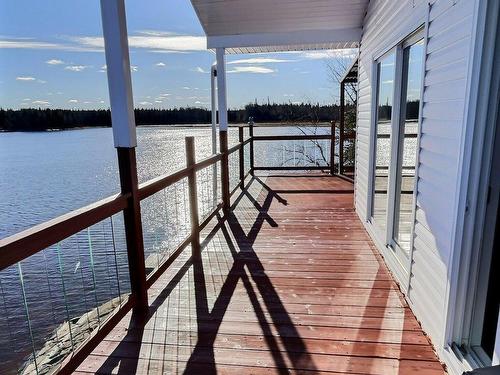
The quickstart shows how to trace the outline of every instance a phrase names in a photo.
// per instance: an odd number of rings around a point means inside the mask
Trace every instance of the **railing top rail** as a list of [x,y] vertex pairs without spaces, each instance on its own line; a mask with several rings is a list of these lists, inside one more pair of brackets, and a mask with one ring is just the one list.
[[253,136],[253,141],[273,141],[296,140],[330,140],[332,136],[329,134],[313,134],[309,135],[269,135],[257,136]]
[[129,195],[119,194],[104,199],[35,226],[0,240],[0,271],[16,263],[85,229],[121,211],[127,207]]

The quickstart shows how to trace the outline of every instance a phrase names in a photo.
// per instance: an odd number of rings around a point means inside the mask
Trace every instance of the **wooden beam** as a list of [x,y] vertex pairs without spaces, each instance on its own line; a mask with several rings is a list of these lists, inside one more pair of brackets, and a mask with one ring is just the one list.
[[274,135],[258,136],[254,136],[253,139],[255,141],[275,141],[298,140],[331,140],[331,134],[311,134],[309,135]]
[[195,158],[195,140],[193,136],[185,137],[186,162],[186,166],[191,169],[188,178],[188,187],[189,203],[191,226],[191,236],[192,254],[194,258],[199,258],[201,253],[200,244],[199,214],[198,207],[196,172],[194,168],[193,168],[196,163]]
[[220,148],[222,156],[221,165],[221,186],[222,190],[223,210],[226,212],[230,209],[230,198],[229,177],[228,148],[227,131],[220,131]]
[[143,236],[140,204],[136,161],[135,148],[124,148],[117,148],[122,194],[129,194],[129,199],[127,207],[124,211],[124,220],[127,249],[129,271],[131,290],[136,302],[135,311],[140,314],[145,314],[148,309],[148,304],[144,250]]
[[0,240],[0,271],[30,256],[71,236],[121,211],[127,207],[129,194],[119,194],[94,203],[38,225],[8,237]]
[[239,126],[238,131],[239,142],[241,146],[239,149],[239,184],[242,188],[244,185],[244,142],[244,128]]
[[254,122],[252,117],[250,117],[249,120],[248,124],[249,128],[250,146],[250,173],[253,177],[254,173],[254,137]]

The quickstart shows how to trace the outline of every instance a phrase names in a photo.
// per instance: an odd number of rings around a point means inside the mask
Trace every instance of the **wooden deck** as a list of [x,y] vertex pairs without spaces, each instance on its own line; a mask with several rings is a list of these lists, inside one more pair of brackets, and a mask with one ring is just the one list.
[[353,209],[352,184],[340,179],[320,175],[303,177],[277,176],[247,180],[247,189],[236,198],[237,208],[227,222],[216,219],[202,234],[204,248],[201,261],[189,258],[190,249],[150,289],[150,315],[142,320],[130,314],[116,327],[79,368],[78,373],[163,374],[320,374],[444,374],[443,369],[427,339],[391,277]]

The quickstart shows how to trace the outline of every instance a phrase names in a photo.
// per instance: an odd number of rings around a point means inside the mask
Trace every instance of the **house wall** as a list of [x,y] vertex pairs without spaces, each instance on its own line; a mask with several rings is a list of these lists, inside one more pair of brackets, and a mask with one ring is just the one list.
[[[461,157],[467,108],[469,69],[473,48],[474,13],[477,0],[437,0],[428,5],[428,1],[410,0],[371,0],[364,22],[359,61],[359,87],[355,187],[356,191],[355,200],[356,209],[401,287],[416,316],[431,339],[439,354],[446,346],[445,332],[448,300],[450,294],[450,276],[458,211],[458,200],[461,172]],[[370,199],[370,167],[372,162],[374,129],[373,128],[375,83],[374,59],[392,47],[425,22],[429,20],[423,91],[422,117],[419,155],[413,251],[410,272],[406,272],[393,254],[376,237],[368,220]]]

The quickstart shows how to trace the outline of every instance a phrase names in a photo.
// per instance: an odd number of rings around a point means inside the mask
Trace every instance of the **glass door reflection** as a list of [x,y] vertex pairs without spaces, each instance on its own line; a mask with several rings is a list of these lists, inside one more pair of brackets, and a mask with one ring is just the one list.
[[424,45],[423,39],[403,49],[403,73],[401,97],[401,110],[398,143],[398,150],[395,197],[393,239],[404,252],[407,257],[410,253],[411,237],[413,223],[413,215],[415,176],[415,171],[417,160],[417,142],[419,113],[421,92]]
[[385,236],[387,223],[387,206],[389,170],[391,151],[391,126],[394,88],[395,66],[395,52],[393,51],[383,57],[377,64],[378,77],[377,88],[377,103],[376,140],[374,160],[373,188],[372,211],[372,222],[377,229]]

